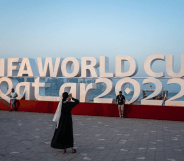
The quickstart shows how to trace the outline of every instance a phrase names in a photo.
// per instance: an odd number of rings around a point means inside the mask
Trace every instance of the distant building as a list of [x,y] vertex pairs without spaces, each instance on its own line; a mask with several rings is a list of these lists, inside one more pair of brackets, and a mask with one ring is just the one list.
[[67,81],[68,82],[74,83],[78,83],[78,78],[68,78]]
[[24,82],[24,78],[22,78],[16,77],[16,79],[20,82]]

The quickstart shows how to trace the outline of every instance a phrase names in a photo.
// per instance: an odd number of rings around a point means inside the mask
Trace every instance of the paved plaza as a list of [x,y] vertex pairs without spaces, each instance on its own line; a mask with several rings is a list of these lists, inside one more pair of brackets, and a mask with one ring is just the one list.
[[62,155],[61,150],[51,148],[50,144],[55,128],[55,124],[52,120],[54,114],[19,112],[14,112],[0,111],[0,161],[66,161],[70,160],[77,161],[89,160],[100,161],[102,160],[107,161],[125,161],[123,160],[132,161],[137,160],[152,161],[152,160],[159,161],[180,161],[184,160],[184,122],[140,119],[120,118],[107,117],[73,115],[74,137],[77,154],[71,154],[69,148],[66,153]]

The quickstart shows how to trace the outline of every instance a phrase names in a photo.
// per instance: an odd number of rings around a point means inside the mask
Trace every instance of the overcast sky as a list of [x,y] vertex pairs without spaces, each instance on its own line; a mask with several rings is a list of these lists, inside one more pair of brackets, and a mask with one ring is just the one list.
[[[110,60],[110,71],[114,71],[115,65],[115,55],[129,55],[137,60],[139,68],[137,76],[145,76],[143,69],[144,60],[150,55],[155,54],[173,54],[175,58],[175,70],[177,73],[180,69],[180,57],[184,52],[184,1],[174,0],[130,0],[128,1],[120,0],[38,0],[0,0],[0,57],[4,58],[21,57],[28,57],[32,58],[43,57],[60,57],[64,58],[70,56],[79,58],[86,56],[93,56],[97,58],[100,56],[108,56]],[[165,71],[165,61],[157,61],[153,66],[153,71]]]

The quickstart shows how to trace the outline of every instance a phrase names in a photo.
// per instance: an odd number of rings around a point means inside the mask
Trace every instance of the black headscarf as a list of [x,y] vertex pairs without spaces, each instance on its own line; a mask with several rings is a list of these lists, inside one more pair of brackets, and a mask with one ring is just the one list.
[[64,92],[62,95],[63,98],[62,101],[66,101],[66,100],[68,97],[69,96],[67,92]]

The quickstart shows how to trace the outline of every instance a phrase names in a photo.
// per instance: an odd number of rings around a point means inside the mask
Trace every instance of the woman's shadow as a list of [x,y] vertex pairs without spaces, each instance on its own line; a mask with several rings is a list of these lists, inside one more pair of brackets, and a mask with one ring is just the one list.
[[124,113],[127,118],[127,115],[132,112],[132,108],[131,104],[129,105],[130,104],[125,104],[124,109]]

